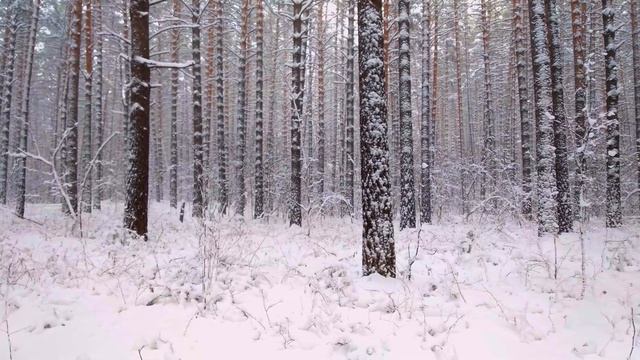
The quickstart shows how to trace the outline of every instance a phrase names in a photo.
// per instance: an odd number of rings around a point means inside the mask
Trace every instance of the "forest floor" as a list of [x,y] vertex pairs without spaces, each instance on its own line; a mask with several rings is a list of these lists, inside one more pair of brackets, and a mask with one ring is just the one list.
[[[584,227],[586,283],[584,300],[579,299],[582,289],[579,233],[558,236],[555,251],[553,238],[538,239],[533,224],[500,223],[484,219],[461,223],[452,218],[436,225],[396,232],[398,278],[362,277],[360,224],[344,219],[317,219],[301,228],[228,218],[217,219],[203,226],[188,217],[180,224],[176,211],[160,205],[151,207],[149,242],[126,238],[120,229],[122,208],[108,202],[100,212],[83,216],[84,237],[72,236],[71,221],[61,216],[57,205],[30,205],[26,216],[40,224],[18,219],[2,207],[0,223],[0,359],[26,360],[231,359],[494,359],[628,359],[635,333],[640,333],[640,228],[637,224],[609,231],[596,219]],[[631,358],[640,358],[640,339]],[[557,280],[554,273],[557,253]]]

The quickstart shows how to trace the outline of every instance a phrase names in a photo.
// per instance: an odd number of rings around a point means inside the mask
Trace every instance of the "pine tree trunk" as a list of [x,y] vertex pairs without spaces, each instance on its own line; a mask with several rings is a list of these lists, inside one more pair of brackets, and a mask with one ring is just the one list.
[[237,111],[237,134],[238,138],[237,151],[236,172],[239,197],[236,212],[239,216],[244,216],[246,201],[245,174],[246,140],[246,118],[247,110],[246,106],[247,102],[246,86],[247,72],[246,64],[247,60],[248,25],[249,9],[249,0],[242,0],[241,19],[242,17],[240,36],[240,46],[238,64],[239,79],[238,84]]
[[70,39],[71,43],[70,47],[69,68],[70,73],[68,103],[69,108],[66,123],[66,129],[67,135],[65,145],[65,175],[64,179],[65,191],[69,199],[70,209],[65,207],[66,211],[77,214],[78,210],[78,145],[78,130],[79,118],[78,114],[79,98],[80,56],[82,20],[82,0],[74,0],[72,11],[72,17],[70,29]]
[[9,160],[9,134],[11,118],[13,88],[15,68],[17,32],[19,24],[18,21],[18,0],[13,0],[8,7],[9,16],[7,17],[8,21],[5,36],[5,49],[3,53],[7,60],[3,75],[3,93],[0,94],[2,101],[2,112],[0,115],[1,128],[0,133],[0,201],[3,205],[7,203]]
[[318,51],[317,71],[318,93],[317,111],[318,113],[318,142],[317,157],[318,193],[322,202],[325,189],[325,83],[325,48],[326,34],[324,14],[324,4],[320,2],[318,10]]
[[264,214],[264,173],[263,132],[263,70],[264,44],[263,40],[264,26],[264,15],[263,0],[257,0],[256,9],[256,65],[255,74],[256,78],[255,101],[255,177],[254,218],[262,218]]
[[354,102],[355,98],[354,91],[354,70],[355,48],[354,44],[355,0],[347,0],[348,11],[347,18],[347,55],[346,70],[347,74],[346,85],[346,119],[345,146],[344,151],[345,157],[345,171],[346,199],[349,205],[349,214],[354,215],[354,163],[355,159],[354,154]]
[[381,0],[358,0],[358,19],[360,86],[360,135],[362,183],[363,249],[362,255],[363,275],[378,273],[384,276],[396,277],[392,215],[391,186],[389,172],[389,155],[387,133],[387,121],[383,48],[382,5]]
[[291,191],[289,203],[289,219],[290,225],[302,226],[301,191],[301,175],[302,165],[301,142],[301,118],[303,113],[304,89],[304,68],[303,47],[303,7],[308,5],[305,0],[293,3],[293,31],[292,80],[291,109]]
[[533,157],[531,146],[532,127],[530,113],[529,89],[527,79],[527,45],[525,39],[525,24],[524,17],[525,11],[522,5],[523,0],[512,0],[514,17],[513,24],[515,36],[516,67],[519,105],[519,115],[521,134],[522,189],[523,197],[521,210],[524,217],[530,220],[532,219],[532,191]]
[[545,0],[545,9],[548,27],[548,38],[551,70],[552,104],[554,119],[553,124],[556,161],[555,165],[556,173],[556,184],[558,193],[556,197],[557,207],[558,229],[560,233],[571,232],[573,225],[573,217],[569,176],[567,141],[566,129],[567,127],[564,100],[563,81],[563,62],[561,48],[559,29],[558,11],[556,3],[556,0]]
[[[575,175],[576,179],[575,200],[578,208],[582,209],[584,201],[584,188],[586,173],[586,165],[585,148],[588,142],[586,126],[586,53],[585,43],[586,35],[585,29],[586,23],[586,0],[571,0],[572,18],[573,48],[574,78],[575,139],[576,153],[575,158],[576,164]],[[581,209],[578,213],[581,221],[583,215]]]
[[606,90],[606,142],[607,146],[606,163],[607,172],[606,181],[606,227],[610,228],[619,227],[622,223],[620,181],[620,132],[619,128],[620,124],[618,116],[618,99],[619,95],[617,71],[616,52],[618,45],[615,40],[616,32],[616,27],[614,23],[615,11],[611,0],[602,0],[602,7],[603,29],[605,56]]
[[[635,119],[636,139],[636,156],[637,178],[636,188],[640,190],[640,27],[638,24],[638,3],[630,0],[630,14],[631,20],[632,42],[633,66],[634,72],[633,76],[634,90]],[[640,201],[639,199],[638,204],[640,207]],[[640,193],[637,197],[640,199]]]
[[399,96],[400,118],[402,148],[401,153],[401,165],[400,170],[401,182],[400,229],[409,228],[415,228],[416,224],[415,190],[414,179],[413,148],[412,107],[411,102],[412,90],[411,92],[410,25],[410,0],[398,0],[398,19],[399,35],[398,44],[399,60],[398,64],[399,84]]
[[227,160],[228,157],[225,139],[224,85],[224,67],[223,60],[224,56],[223,13],[223,0],[218,0],[217,3],[216,31],[218,35],[216,42],[216,66],[217,72],[216,77],[217,99],[217,134],[219,165],[218,169],[219,193],[219,200],[221,213],[225,213],[228,205],[228,198],[226,172]]
[[462,210],[463,215],[467,214],[467,204],[465,179],[466,175],[465,142],[464,131],[462,120],[463,115],[462,96],[462,72],[461,67],[462,59],[461,50],[462,44],[460,40],[459,10],[459,0],[454,0],[453,17],[455,52],[456,82],[456,123],[458,130],[457,140],[460,172],[460,191]]
[[430,224],[432,215],[431,198],[431,170],[433,162],[433,158],[431,138],[432,125],[431,96],[431,28],[430,30],[431,2],[428,0],[423,0],[422,27],[422,58],[421,81],[421,126],[420,130],[421,142],[421,183],[420,222],[426,224]]
[[150,70],[146,62],[149,58],[149,0],[131,0],[129,12],[131,28],[131,85],[129,91],[129,101],[131,108],[129,115],[130,123],[129,159],[127,172],[124,225],[125,228],[146,238],[148,218],[148,188],[149,166],[149,137],[150,85]]
[[[26,60],[24,82],[24,91],[21,112],[22,122],[21,126],[20,147],[20,152],[28,153],[28,136],[30,117],[29,108],[30,104],[31,82],[33,70],[33,65],[39,16],[40,6],[40,0],[34,0],[32,3],[31,16],[31,20],[29,28],[29,36],[28,40]],[[26,157],[18,157],[17,201],[16,206],[16,215],[22,219],[24,216],[26,197]]]
[[484,92],[484,107],[483,116],[484,142],[482,155],[483,171],[483,175],[481,185],[481,198],[485,200],[487,187],[491,193],[493,190],[493,180],[495,177],[495,130],[493,114],[492,84],[491,79],[491,67],[489,42],[490,40],[490,18],[487,0],[481,0],[481,20],[483,52]]
[[[178,129],[177,125],[178,119],[179,73],[179,69],[173,68],[171,71],[171,109],[170,132],[170,153],[169,188],[170,207],[177,208],[178,198],[178,150],[177,135]],[[171,48],[170,57],[172,62],[176,63],[179,61],[180,43],[180,29],[175,29],[171,31]],[[173,0],[173,16],[178,17],[181,12],[181,0]]]
[[192,57],[193,61],[192,72],[193,77],[192,90],[193,122],[192,120],[193,132],[193,199],[192,216],[198,218],[202,218],[204,214],[203,200],[204,184],[203,161],[203,137],[202,114],[202,87],[200,39],[200,21],[201,17],[200,0],[193,0],[191,8],[192,16]]
[[82,211],[90,213],[92,206],[91,200],[92,190],[91,162],[92,158],[92,90],[93,66],[93,21],[91,0],[85,0],[85,23],[83,29],[84,34],[85,56],[85,70],[84,79],[85,83],[84,100],[84,116],[82,138],[82,152],[83,172],[80,177],[80,181],[83,181],[82,188]]
[[551,82],[551,68],[547,33],[548,29],[545,20],[545,11],[544,0],[529,0],[529,11],[531,46],[533,69],[536,125],[537,188],[538,208],[538,232],[540,236],[546,233],[556,234],[558,229],[557,220],[557,205],[555,197],[557,193],[556,182],[553,121],[554,123]]
[[[96,35],[95,39],[96,45],[96,57],[95,72],[96,88],[95,111],[96,135],[96,141],[99,147],[102,145],[104,138],[104,129],[103,106],[102,98],[103,94],[103,49],[102,26],[102,0],[94,0],[95,19]],[[95,181],[96,187],[94,203],[93,204],[95,209],[101,209],[101,202],[103,199],[104,186],[103,181],[103,156],[101,151],[96,156],[96,177]]]

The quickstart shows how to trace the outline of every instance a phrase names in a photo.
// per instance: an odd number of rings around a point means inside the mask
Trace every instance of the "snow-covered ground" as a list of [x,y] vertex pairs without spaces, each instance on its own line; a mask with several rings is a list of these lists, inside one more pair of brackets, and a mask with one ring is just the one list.
[[[557,238],[558,277],[554,279],[554,238],[538,240],[533,225],[501,224],[485,220],[467,223],[448,222],[396,233],[398,279],[360,276],[360,225],[345,219],[316,219],[303,228],[289,228],[285,223],[267,224],[228,218],[218,219],[201,227],[189,217],[181,224],[176,211],[164,206],[153,206],[148,243],[125,238],[120,229],[122,209],[109,203],[102,212],[83,217],[83,237],[71,236],[70,221],[61,217],[58,206],[31,206],[26,216],[42,225],[18,219],[2,209],[0,224],[0,359],[26,360],[215,359],[626,359],[630,354],[634,330],[630,312],[634,309],[636,332],[640,333],[640,232],[638,225],[608,231],[596,220],[583,229],[586,246],[586,288],[584,300],[579,300],[581,290],[579,234],[568,234]],[[640,342],[636,341],[634,356],[640,359]]]

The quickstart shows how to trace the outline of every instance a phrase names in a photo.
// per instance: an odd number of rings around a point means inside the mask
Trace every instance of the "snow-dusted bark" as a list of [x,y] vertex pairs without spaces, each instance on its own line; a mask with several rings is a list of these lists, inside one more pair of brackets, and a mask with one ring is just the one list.
[[531,147],[532,141],[532,122],[530,114],[530,110],[529,91],[527,77],[527,44],[525,38],[525,23],[524,16],[525,10],[522,5],[524,0],[512,0],[513,22],[513,29],[515,36],[516,68],[517,76],[519,115],[520,125],[521,147],[522,179],[522,190],[523,196],[521,209],[523,216],[527,219],[532,219],[532,187],[533,165],[534,158]]
[[481,10],[482,48],[484,83],[484,100],[483,119],[484,141],[482,155],[482,159],[484,170],[481,186],[481,197],[484,199],[486,195],[486,190],[493,182],[495,167],[495,159],[496,155],[495,150],[495,130],[493,112],[492,83],[491,75],[490,44],[490,26],[491,22],[487,0],[481,0]]
[[9,143],[9,135],[12,106],[12,99],[14,79],[16,54],[16,44],[18,28],[18,1],[14,0],[8,4],[8,10],[9,15],[7,19],[8,22],[5,35],[3,56],[6,56],[6,64],[4,68],[3,78],[0,79],[3,83],[2,88],[3,92],[0,96],[2,102],[0,120],[0,203],[7,204],[8,177]]
[[399,85],[399,98],[401,142],[402,142],[400,164],[401,178],[400,186],[401,190],[400,219],[400,229],[408,228],[414,228],[416,224],[415,189],[414,180],[412,110],[411,99],[412,93],[411,89],[410,28],[410,0],[398,0],[398,27],[399,31],[398,40],[398,49],[399,59],[398,63]]
[[248,30],[249,4],[249,0],[242,0],[241,19],[240,42],[238,65],[238,71],[239,77],[238,82],[237,109],[237,149],[236,170],[237,182],[239,199],[237,204],[236,213],[242,216],[244,215],[246,200],[245,175],[246,139],[246,118],[247,110],[246,106],[247,102],[246,86],[247,72],[247,45],[249,33]]
[[318,142],[317,157],[318,193],[322,198],[325,188],[325,102],[325,71],[326,23],[324,9],[324,3],[318,4],[318,24],[317,28],[318,36],[318,47],[317,51],[318,55],[317,68],[318,96],[317,108],[318,118]]
[[467,208],[466,169],[465,169],[467,161],[465,158],[465,143],[463,122],[462,85],[462,58],[461,51],[462,45],[460,32],[459,15],[459,0],[454,0],[453,5],[453,21],[454,31],[455,53],[456,92],[456,124],[458,132],[456,139],[458,150],[458,156],[460,171],[460,193],[462,214],[467,214],[468,210]]
[[[102,5],[102,0],[94,0],[95,29],[96,27],[95,42],[96,45],[95,50],[96,55],[95,72],[94,77],[96,84],[95,112],[96,134],[96,141],[99,146],[104,142],[104,129],[103,106],[102,98],[103,96],[103,45],[102,24],[103,20]],[[100,209],[104,193],[103,176],[103,155],[101,151],[96,154],[96,160],[95,171],[96,175],[95,184],[96,184],[95,197],[93,204],[95,209]]]
[[225,213],[228,205],[227,178],[226,174],[227,160],[228,156],[227,151],[225,133],[224,90],[224,65],[223,61],[224,53],[223,0],[216,1],[216,31],[218,35],[216,42],[216,70],[217,126],[217,140],[219,163],[218,170],[220,212]]
[[292,53],[291,107],[291,184],[289,204],[289,221],[291,225],[296,225],[301,226],[302,222],[301,193],[301,178],[302,164],[301,141],[301,127],[303,111],[304,91],[304,70],[303,43],[303,15],[304,7],[308,6],[307,0],[296,0],[293,4],[293,55]]
[[620,181],[620,124],[618,114],[618,101],[619,95],[617,71],[618,67],[616,59],[616,50],[618,46],[615,39],[617,29],[614,22],[615,10],[612,0],[602,0],[602,12],[605,58],[606,95],[606,167],[607,171],[606,182],[606,227],[619,227],[622,223]]
[[65,191],[69,199],[68,203],[73,209],[68,209],[65,201],[65,211],[77,214],[78,206],[77,200],[78,192],[78,130],[79,118],[78,114],[79,98],[80,56],[82,17],[82,0],[74,0],[71,11],[70,38],[69,75],[68,112],[66,124],[66,129],[67,135],[65,145],[65,155],[64,153],[65,167],[64,179]]
[[[575,138],[575,161],[576,165],[575,174],[575,201],[580,208],[583,201],[583,196],[586,173],[586,166],[585,147],[587,143],[586,112],[586,53],[585,42],[586,34],[585,30],[586,22],[586,0],[571,0],[573,47],[574,82]],[[580,210],[579,214],[582,215]]]
[[193,200],[192,214],[195,217],[202,218],[204,213],[203,196],[204,191],[203,152],[202,99],[201,48],[200,28],[201,10],[200,0],[193,0],[191,6],[192,18],[191,39],[193,64],[192,69],[193,82],[192,83],[192,101],[193,111],[192,115],[193,137]]
[[573,217],[569,176],[567,141],[567,137],[566,132],[567,128],[564,99],[563,80],[563,62],[561,46],[559,23],[559,11],[556,4],[556,0],[545,0],[545,9],[548,27],[548,37],[551,72],[552,100],[552,106],[554,117],[553,127],[554,131],[554,141],[556,160],[555,167],[556,173],[557,199],[557,207],[558,229],[560,233],[568,232],[572,230],[573,224]]
[[346,198],[350,206],[349,211],[350,215],[354,213],[354,142],[354,101],[355,97],[354,92],[354,70],[355,48],[354,42],[355,14],[356,0],[346,0],[348,9],[347,16],[347,36],[346,87],[346,114],[345,118],[346,122],[345,127],[345,146],[344,150],[345,158],[345,184]]
[[[632,36],[632,61],[634,72],[633,76],[634,90],[635,117],[636,141],[636,156],[637,178],[636,188],[640,190],[640,29],[638,17],[638,3],[630,0],[630,12]],[[640,199],[638,202],[640,206]]]
[[[21,131],[20,138],[20,152],[28,153],[28,145],[30,114],[30,105],[31,83],[33,71],[33,65],[38,27],[40,7],[40,0],[33,0],[32,5],[26,56],[26,63],[24,69],[25,73],[23,78],[24,80],[23,100],[21,106],[21,117],[22,123],[20,127]],[[26,157],[18,157],[18,164],[17,194],[16,205],[16,215],[19,217],[24,217],[26,197]]]
[[421,157],[421,181],[420,222],[430,224],[432,215],[431,200],[431,170],[433,162],[432,146],[431,141],[432,122],[431,101],[431,30],[430,26],[431,6],[430,0],[423,0],[422,27],[422,53],[421,86],[421,125],[420,129],[421,147],[420,151]]
[[263,61],[264,53],[263,49],[264,45],[263,37],[264,29],[264,11],[263,0],[256,0],[256,64],[255,75],[256,79],[255,98],[255,176],[254,185],[255,189],[254,204],[254,218],[261,218],[264,213],[264,164],[263,141],[264,130],[263,117]]
[[149,166],[149,128],[150,92],[150,70],[147,64],[149,57],[149,0],[131,0],[129,12],[131,29],[131,57],[130,61],[131,73],[131,82],[129,92],[129,101],[131,109],[129,113],[130,131],[126,184],[124,227],[133,232],[146,237],[148,218],[148,188]]
[[376,272],[384,276],[396,277],[392,215],[391,186],[389,172],[389,155],[387,133],[387,112],[385,98],[383,48],[382,5],[381,0],[358,0],[358,18],[360,89],[360,132],[363,230],[363,251],[362,256],[363,274],[368,275]]
[[[90,213],[92,208],[92,178],[90,169],[92,157],[92,126],[93,108],[92,103],[93,87],[92,88],[93,75],[93,12],[91,0],[85,0],[85,7],[84,25],[83,30],[85,51],[84,56],[85,61],[84,88],[84,116],[82,136],[82,147],[81,145],[83,169],[80,180],[85,182],[82,185],[82,211]],[[83,179],[86,172],[89,175]]]
[[556,185],[554,136],[553,125],[554,120],[553,111],[551,81],[551,69],[545,12],[544,0],[529,0],[529,15],[532,58],[536,124],[537,191],[538,211],[538,232],[540,236],[546,233],[556,233],[558,229],[557,218]]
[[[177,125],[178,120],[179,72],[179,68],[171,68],[171,108],[170,131],[170,155],[169,178],[169,190],[170,206],[177,209],[178,195],[178,153],[177,134],[178,130]],[[180,29],[173,29],[170,34],[171,39],[170,42],[170,61],[175,63],[179,62],[180,42]],[[173,0],[173,16],[178,17],[181,12],[181,0]]]

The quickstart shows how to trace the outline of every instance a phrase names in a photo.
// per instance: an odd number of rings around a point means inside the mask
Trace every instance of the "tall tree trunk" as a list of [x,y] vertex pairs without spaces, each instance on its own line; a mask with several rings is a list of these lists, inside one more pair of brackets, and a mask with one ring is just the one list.
[[401,173],[401,197],[400,220],[400,229],[408,228],[415,228],[416,224],[415,190],[414,179],[412,109],[411,101],[412,93],[411,89],[410,28],[410,0],[398,0],[398,16],[399,37],[398,44],[399,60],[398,64],[399,86],[399,97],[400,119],[402,145],[401,156],[401,165],[400,169]]
[[556,160],[555,166],[556,172],[556,184],[558,193],[556,197],[557,205],[558,228],[560,233],[571,232],[573,225],[573,217],[569,176],[566,127],[567,129],[564,100],[563,81],[563,65],[559,29],[558,11],[556,3],[556,0],[545,0],[545,8],[548,27],[548,37],[551,71],[552,101],[552,105],[554,117],[553,125],[554,133],[554,141]]
[[240,45],[238,67],[239,76],[238,87],[237,110],[237,134],[238,138],[237,151],[236,172],[239,198],[236,210],[237,215],[244,215],[246,200],[245,175],[246,139],[246,116],[247,110],[246,106],[247,100],[246,89],[247,69],[246,65],[247,59],[247,45],[249,33],[248,27],[249,7],[249,0],[242,0],[241,18]]
[[304,93],[304,59],[302,55],[303,45],[303,8],[309,4],[305,1],[298,1],[293,3],[293,48],[291,110],[291,191],[289,203],[289,221],[291,225],[302,226],[301,191],[301,175],[302,165],[301,142],[301,131],[300,126],[302,121]]
[[355,160],[354,151],[354,101],[355,97],[354,92],[354,67],[355,51],[354,40],[355,14],[356,0],[347,0],[348,13],[347,16],[347,55],[346,70],[347,74],[346,85],[346,121],[345,144],[346,148],[344,149],[345,157],[346,175],[345,173],[346,196],[349,206],[349,212],[352,216],[355,213],[354,208],[354,164]]
[[192,123],[193,129],[193,199],[192,216],[198,218],[202,218],[204,214],[203,199],[203,194],[205,190],[204,185],[203,160],[203,137],[202,114],[202,95],[201,54],[200,25],[201,17],[200,0],[193,0],[191,9],[192,15],[192,54],[193,64],[192,69],[193,81],[192,85],[193,119]]
[[423,0],[422,27],[422,58],[421,81],[421,125],[420,129],[421,143],[421,184],[420,223],[430,224],[432,215],[431,198],[431,170],[433,162],[433,158],[431,138],[432,124],[431,99],[431,30],[430,26],[431,6],[430,0]]
[[70,209],[66,208],[67,211],[77,214],[78,208],[77,196],[78,196],[78,131],[79,118],[78,114],[79,98],[80,55],[82,20],[82,0],[73,0],[72,17],[70,29],[70,47],[69,68],[70,73],[68,103],[69,109],[66,124],[66,131],[67,135],[65,145],[65,175],[64,179],[65,191],[69,199]]
[[255,177],[254,218],[262,218],[264,214],[264,164],[263,141],[264,128],[263,119],[263,66],[264,44],[263,40],[264,26],[264,13],[263,0],[257,0],[256,9],[256,62],[255,77],[256,75],[255,104]]
[[384,85],[385,79],[383,52],[382,0],[358,0],[358,19],[360,86],[360,128],[363,234],[363,250],[362,255],[363,275],[378,273],[384,276],[396,277],[392,214],[391,185],[389,175],[389,155],[387,133],[387,115],[385,99],[386,97]]
[[[93,68],[93,21],[91,0],[85,0],[85,17],[84,34],[85,56],[85,70],[84,79],[85,83],[84,100],[84,117],[82,139],[82,152],[83,172],[81,175],[80,180],[84,182],[82,185],[82,211],[91,213],[92,204],[91,202],[92,190],[91,162],[92,158],[92,90]],[[85,179],[85,174],[88,174]]]
[[483,124],[484,134],[484,142],[482,155],[484,171],[481,186],[481,197],[484,199],[486,195],[486,190],[489,186],[489,192],[493,191],[492,186],[495,175],[495,128],[493,114],[492,83],[491,79],[490,40],[490,24],[491,20],[487,3],[487,0],[481,0],[481,20],[483,52],[484,92],[483,96],[484,98]]
[[618,112],[618,101],[619,93],[617,72],[618,68],[616,60],[616,50],[618,46],[615,41],[616,29],[614,21],[615,11],[611,0],[602,0],[602,7],[603,29],[605,56],[606,88],[606,142],[607,146],[606,163],[607,172],[606,183],[606,227],[612,228],[619,227],[622,223],[620,181],[620,136]]
[[324,3],[318,4],[318,24],[317,28],[318,34],[318,51],[317,71],[318,93],[317,111],[318,113],[318,144],[317,155],[318,191],[321,202],[325,189],[325,83],[325,57],[326,37]]
[[[638,24],[638,3],[630,0],[630,14],[631,20],[632,42],[633,65],[634,73],[633,77],[634,81],[634,94],[635,116],[636,142],[636,156],[637,178],[636,188],[640,190],[640,27]],[[640,199],[640,194],[637,196]],[[638,202],[640,206],[640,200]]]
[[[170,154],[169,187],[170,207],[177,208],[178,196],[178,179],[177,175],[178,171],[178,150],[177,135],[178,129],[177,125],[178,119],[179,73],[179,69],[173,68],[171,71],[171,109],[170,132]],[[171,45],[170,58],[173,63],[178,63],[180,54],[180,29],[175,29],[171,31]],[[173,0],[173,16],[177,18],[181,11],[181,0]]]
[[[95,72],[96,88],[95,111],[96,133],[96,139],[98,146],[101,146],[104,139],[104,129],[103,106],[102,98],[103,94],[103,50],[102,27],[102,0],[94,0],[95,19],[96,35],[95,39],[96,45],[96,57]],[[104,187],[103,180],[103,156],[101,151],[96,154],[96,177],[95,181],[96,185],[95,199],[93,204],[95,209],[100,209],[103,196]]]
[[225,139],[224,83],[224,65],[223,60],[224,56],[223,11],[223,0],[217,0],[216,32],[218,34],[216,42],[216,67],[217,71],[216,76],[217,102],[217,135],[219,164],[218,169],[219,193],[220,211],[225,214],[228,204],[228,198],[226,172],[227,160],[228,157]]
[[532,202],[532,193],[533,155],[531,148],[532,127],[530,113],[529,89],[527,79],[527,46],[525,38],[525,22],[524,17],[525,11],[522,5],[524,0],[512,0],[513,18],[513,25],[515,36],[516,67],[519,105],[519,112],[521,143],[522,181],[522,191],[523,195],[521,211],[525,218],[531,220],[533,211]]
[[[29,113],[32,74],[37,32],[38,32],[38,25],[40,6],[40,0],[36,0],[32,1],[31,18],[29,29],[29,36],[28,40],[24,81],[24,91],[21,112],[22,118],[20,144],[20,152],[28,153],[28,134],[30,118],[29,119],[30,111]],[[18,164],[17,198],[16,209],[16,215],[21,218],[24,216],[26,197],[26,157],[18,157]]]
[[[586,0],[571,0],[572,18],[573,47],[574,81],[575,136],[576,156],[575,154],[576,168],[575,173],[576,179],[575,200],[580,210],[584,201],[583,197],[586,172],[586,165],[585,148],[588,142],[586,123],[586,52],[585,44],[586,36],[585,28],[586,24]],[[582,221],[582,209],[578,214]]]
[[1,126],[0,139],[0,201],[3,205],[7,203],[8,182],[9,146],[10,127],[12,104],[12,100],[16,54],[16,46],[18,27],[18,7],[19,1],[13,0],[8,7],[9,16],[7,17],[8,22],[5,37],[5,48],[3,53],[7,60],[5,70],[3,75],[4,81],[2,89],[3,93],[0,95],[2,99],[2,112],[0,115]]
[[467,204],[465,179],[466,175],[465,143],[464,130],[462,119],[463,115],[462,94],[462,72],[461,67],[462,59],[461,50],[462,44],[460,40],[459,19],[459,0],[454,0],[453,18],[455,49],[456,85],[456,123],[458,128],[457,145],[458,145],[460,173],[460,192],[462,207],[462,215],[467,214]]
[[129,114],[130,124],[129,159],[127,173],[124,224],[125,228],[146,238],[148,218],[149,139],[150,83],[150,70],[147,64],[149,57],[149,0],[131,0],[129,12],[131,28],[131,85],[129,91],[131,109]]
[[545,20],[545,13],[544,0],[529,0],[529,11],[531,46],[533,68],[536,126],[537,187],[538,207],[538,232],[540,236],[546,233],[555,234],[558,229],[557,220],[557,205],[555,197],[557,192],[556,182],[553,121],[554,123],[551,84],[551,69],[547,33],[548,29]]

